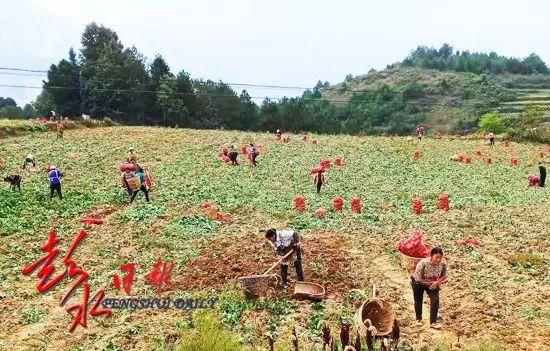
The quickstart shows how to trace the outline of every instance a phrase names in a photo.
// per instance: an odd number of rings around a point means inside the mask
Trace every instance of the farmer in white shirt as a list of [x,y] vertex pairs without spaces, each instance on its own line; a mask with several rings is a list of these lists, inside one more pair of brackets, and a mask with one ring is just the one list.
[[[296,252],[296,257],[294,261],[294,265],[297,276],[297,281],[304,281],[301,257],[301,246],[299,234],[294,230],[289,229],[287,230],[276,230],[271,228],[266,231],[266,238],[275,251],[279,258],[282,258],[291,251]],[[287,258],[282,261],[281,266],[281,275],[283,287],[287,287],[288,279],[288,263],[293,255],[292,252]]]

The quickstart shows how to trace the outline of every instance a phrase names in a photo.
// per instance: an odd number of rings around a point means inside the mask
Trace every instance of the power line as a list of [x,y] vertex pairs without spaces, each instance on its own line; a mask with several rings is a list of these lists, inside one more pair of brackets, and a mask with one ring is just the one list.
[[49,71],[39,70],[34,70],[28,69],[16,68],[0,67],[0,70],[18,71],[27,72],[42,73],[46,73]]
[[0,72],[0,75],[18,76],[36,77],[40,77],[44,78],[46,76],[43,74],[32,74],[26,73],[8,72]]
[[[313,88],[304,87],[296,86],[276,85],[270,84],[246,83],[222,82],[224,81],[218,82],[210,81],[214,84],[219,85],[223,85],[247,87],[260,88],[272,89],[289,90],[303,90],[301,91],[312,90],[313,92]],[[373,92],[377,91],[370,89],[365,89],[349,90],[345,89],[341,90],[334,88],[335,92],[348,92],[352,93]],[[10,68],[0,67],[0,70],[12,70],[26,72],[36,72],[47,73],[48,71],[33,70],[20,68]],[[393,94],[395,95],[402,94],[402,92],[383,92],[383,94]],[[14,73],[0,72],[1,74],[19,75]],[[429,94],[432,95],[437,95],[435,94]]]
[[[197,94],[191,92],[189,93],[179,92],[169,93],[165,93],[152,90],[117,89],[102,88],[98,88],[93,91],[109,92],[132,93],[150,93],[168,96],[179,95],[191,95],[196,96]],[[46,86],[42,87],[38,86],[18,85],[0,84],[0,87],[30,89],[49,89],[86,91],[86,88],[74,87],[52,86]],[[326,101],[330,103],[350,103],[350,99],[335,99],[317,98],[295,97],[297,99],[309,101]],[[292,99],[292,97],[280,97],[260,96],[250,96],[251,99],[257,99],[261,100],[270,99]],[[225,97],[238,98],[238,95],[213,94],[209,93],[203,95],[215,97]],[[449,106],[449,104],[439,103],[432,103],[431,106]],[[404,101],[403,103],[413,106],[417,106],[417,104],[411,101]]]

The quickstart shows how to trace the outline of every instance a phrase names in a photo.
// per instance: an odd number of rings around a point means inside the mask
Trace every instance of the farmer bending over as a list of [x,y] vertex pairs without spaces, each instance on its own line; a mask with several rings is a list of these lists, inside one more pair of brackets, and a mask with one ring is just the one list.
[[50,198],[52,199],[54,195],[55,190],[61,200],[62,198],[61,183],[61,179],[63,175],[53,164],[51,167],[50,165],[50,170],[48,173],[48,177],[50,188]]
[[[271,246],[272,246],[281,260],[287,253],[293,250],[296,254],[296,258],[294,264],[297,276],[297,281],[304,281],[301,257],[301,246],[299,234],[293,230],[276,230],[272,228],[266,231],[266,238]],[[291,254],[281,262],[281,274],[282,284],[286,289],[288,281],[288,263],[293,254]]]
[[25,159],[25,161],[22,168],[24,169],[27,168],[28,164],[32,164],[34,168],[35,166],[36,168],[36,159],[34,155],[32,154],[28,154]]
[[411,284],[413,292],[415,313],[416,315],[416,323],[419,327],[423,325],[422,318],[422,309],[424,292],[427,292],[430,300],[430,324],[432,328],[440,330],[441,326],[437,321],[438,317],[440,285],[446,281],[447,277],[446,268],[446,264],[442,262],[443,256],[442,248],[436,247],[431,250],[431,257],[420,260],[416,267],[414,274],[411,278]]

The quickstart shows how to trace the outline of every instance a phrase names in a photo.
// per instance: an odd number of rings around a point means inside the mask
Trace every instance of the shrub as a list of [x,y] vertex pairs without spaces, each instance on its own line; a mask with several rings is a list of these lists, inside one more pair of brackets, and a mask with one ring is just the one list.
[[490,112],[483,115],[480,120],[478,124],[480,131],[485,132],[492,132],[496,134],[502,133],[504,130],[504,125],[502,117],[500,113],[496,112]]
[[242,349],[241,344],[235,336],[226,330],[222,329],[221,323],[217,320],[215,315],[210,312],[203,312],[201,313],[197,313],[193,319],[192,328],[182,333],[182,337],[176,348],[179,351],[210,351],[214,350],[219,351],[238,351]]

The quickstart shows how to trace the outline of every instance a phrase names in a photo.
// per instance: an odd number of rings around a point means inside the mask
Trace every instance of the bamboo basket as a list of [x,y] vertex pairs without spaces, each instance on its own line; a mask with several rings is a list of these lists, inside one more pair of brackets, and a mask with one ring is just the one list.
[[378,337],[382,337],[390,335],[393,331],[395,316],[392,306],[387,302],[376,297],[375,288],[373,286],[373,294],[371,299],[362,303],[360,307],[356,312],[354,318],[355,325],[364,331],[370,327],[369,322],[375,329],[373,332],[373,336]]
[[316,301],[322,301],[325,297],[325,288],[319,284],[307,282],[296,282],[294,290],[294,295],[304,298]]
[[421,258],[412,257],[401,253],[402,257],[402,266],[408,273],[412,275],[414,272],[419,261],[423,259],[423,257]]
[[141,182],[139,178],[140,177],[135,177],[127,179],[126,180],[130,188],[131,189],[134,191],[135,191],[139,190],[141,186]]
[[269,289],[273,286],[275,286],[279,278],[275,273],[271,275],[256,275],[246,276],[238,278],[238,283],[246,298],[253,299],[262,296],[266,296]]

